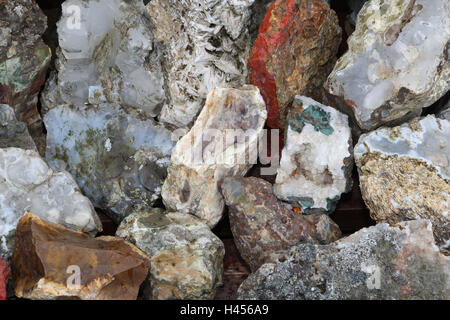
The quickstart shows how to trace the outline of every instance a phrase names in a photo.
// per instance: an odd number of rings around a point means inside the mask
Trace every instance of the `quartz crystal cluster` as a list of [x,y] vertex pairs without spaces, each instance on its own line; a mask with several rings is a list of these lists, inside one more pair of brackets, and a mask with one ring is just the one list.
[[349,50],[337,63],[326,84],[329,93],[343,98],[348,109],[354,114],[359,125],[364,130],[370,131],[384,124],[413,115],[420,114],[421,109],[430,106],[446,93],[450,88],[450,18],[450,4],[448,0],[408,0],[394,1],[372,0],[367,2],[359,13],[355,31],[348,40]]
[[249,29],[252,13],[251,7],[255,0],[214,0],[210,1],[198,0],[151,0],[147,6],[155,26],[154,33],[156,38],[164,47],[164,54],[163,65],[166,79],[165,88],[166,96],[160,117],[161,121],[177,127],[191,126],[202,108],[209,92],[218,87],[223,88],[236,88],[245,84],[248,71],[246,62],[251,48],[251,43]]

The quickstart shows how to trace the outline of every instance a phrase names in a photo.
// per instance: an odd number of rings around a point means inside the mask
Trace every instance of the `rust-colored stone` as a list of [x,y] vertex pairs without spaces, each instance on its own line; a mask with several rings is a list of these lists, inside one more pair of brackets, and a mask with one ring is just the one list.
[[6,287],[9,276],[9,270],[8,265],[5,261],[0,258],[0,300],[6,300],[7,293],[6,291]]
[[[91,239],[83,233],[72,232],[59,225],[45,222],[35,215],[27,214],[18,222],[15,246],[12,262],[12,270],[16,293],[17,297],[33,299],[74,299],[93,300],[129,300],[136,299],[139,291],[139,287],[146,277],[150,266],[150,259],[137,248],[121,239],[113,237],[102,237]],[[80,282],[76,283],[78,274]]]
[[262,264],[282,258],[290,247],[302,243],[327,244],[339,239],[341,235],[340,229],[328,216],[315,214],[306,216],[296,212],[283,203],[277,200],[273,193],[272,186],[269,182],[255,177],[246,178],[234,177],[225,178],[221,186],[222,193],[229,208],[230,223],[236,245],[242,257],[248,264],[253,271],[259,268]]
[[282,128],[286,114],[286,110],[296,94],[308,96],[320,101],[322,86],[333,67],[336,60],[336,56],[341,40],[341,31],[336,14],[324,0],[276,0],[270,7],[260,28],[260,32],[254,44],[249,62],[250,79],[251,83],[259,87],[267,105],[269,113],[267,124],[272,128]]

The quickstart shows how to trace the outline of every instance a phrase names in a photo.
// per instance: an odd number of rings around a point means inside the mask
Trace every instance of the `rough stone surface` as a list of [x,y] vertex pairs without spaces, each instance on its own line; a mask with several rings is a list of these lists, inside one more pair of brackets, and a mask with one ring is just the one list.
[[0,149],[0,257],[8,260],[12,252],[17,222],[27,212],[33,212],[47,221],[63,225],[72,230],[85,232],[92,235],[102,230],[102,225],[89,199],[82,195],[71,175],[64,171],[54,173],[35,151],[15,148]]
[[0,258],[0,300],[6,300],[7,296],[7,285],[9,277],[10,272],[9,271],[8,265],[5,261]]
[[9,0],[0,2],[0,104],[8,104],[14,109],[18,120],[27,124],[34,139],[41,145],[45,145],[45,140],[41,118],[37,109],[38,95],[41,88],[45,81],[47,69],[51,59],[51,49],[44,44],[41,37],[47,26],[47,19],[34,0]]
[[390,128],[382,128],[362,136],[355,148],[355,159],[360,172],[360,180],[363,198],[370,210],[372,218],[377,221],[386,221],[390,223],[395,223],[399,221],[425,218],[432,221],[438,244],[448,248],[450,243],[450,121],[438,119],[431,115],[421,119],[417,119],[398,127]]
[[115,104],[101,104],[96,106],[89,105],[75,108],[65,105],[54,108],[48,112],[44,118],[48,133],[47,140],[47,161],[53,169],[70,171],[82,190],[93,202],[95,206],[106,210],[117,224],[126,216],[135,210],[150,207],[160,196],[162,184],[166,176],[171,152],[173,144],[171,132],[153,120],[133,110],[126,110]]
[[[72,232],[62,226],[45,222],[35,215],[27,214],[19,222],[17,229],[17,238],[12,261],[12,268],[16,297],[40,300],[67,299],[98,300],[132,300],[137,298],[140,285],[144,280],[150,266],[149,258],[137,248],[119,238],[112,237],[88,238],[84,233]],[[80,275],[79,284],[76,280]]]
[[234,177],[226,177],[221,186],[221,190],[229,210],[230,223],[236,245],[243,258],[254,272],[263,264],[276,261],[284,256],[289,248],[300,243],[315,243],[326,244],[339,239],[341,234],[338,226],[326,215],[312,215],[306,216],[278,201],[273,193],[271,184],[264,180],[253,177],[248,178]]
[[267,105],[269,113],[267,125],[272,128],[283,128],[289,105],[296,94],[310,96],[316,99],[320,99],[322,86],[333,67],[340,42],[341,31],[336,14],[324,0],[276,0],[271,6],[260,28],[260,32],[254,44],[248,64],[251,83],[259,87]]
[[291,110],[287,118],[287,127],[285,143],[274,187],[274,192],[278,198],[285,201],[294,202],[301,207],[303,213],[307,214],[314,213],[333,213],[342,193],[348,192],[352,189],[353,151],[352,135],[348,122],[348,117],[335,109],[321,104],[307,97],[296,96]]
[[443,106],[442,110],[438,113],[437,117],[443,119],[450,121],[450,99],[445,106]]
[[13,147],[25,149],[36,150],[36,146],[33,140],[28,131],[26,123],[18,121],[14,113],[14,109],[9,106],[4,104],[0,104],[0,148],[4,148]]
[[246,63],[251,47],[249,28],[251,20],[251,7],[255,0],[214,0],[210,1],[198,0],[152,0],[147,6],[155,25],[155,37],[166,47],[163,64],[166,75],[165,87],[166,97],[160,118],[164,122],[179,127],[191,126],[204,105],[205,100],[210,91],[218,87],[229,88],[236,88],[245,84],[248,72]]
[[372,0],[367,2],[359,13],[356,29],[348,41],[349,50],[338,62],[328,79],[326,86],[329,92],[344,99],[348,110],[353,112],[360,127],[368,131],[395,120],[401,119],[410,113],[418,111],[433,104],[450,89],[450,18],[450,3],[446,0],[406,0],[394,1]]
[[379,300],[401,300],[405,299],[448,300],[450,296],[450,257],[441,254],[434,241],[430,222],[425,220],[404,222],[393,227],[383,223],[371,228],[364,229],[346,238],[325,246],[305,244],[294,247],[286,261],[273,264],[265,264],[242,284],[238,292],[238,299],[259,299],[326,300],[364,300],[368,299]]
[[132,243],[145,252],[151,258],[151,266],[149,275],[145,283],[143,291],[144,297],[148,299],[202,299],[213,299],[216,293],[217,287],[222,286],[223,260],[225,252],[223,243],[210,231],[209,227],[199,219],[191,215],[179,213],[166,213],[161,209],[153,209],[149,211],[144,211],[128,216],[119,227],[116,235]]
[[212,228],[220,221],[224,207],[224,202],[218,188],[219,181],[227,176],[243,176],[257,162],[258,150],[258,140],[262,134],[267,115],[264,101],[259,92],[258,88],[253,86],[245,86],[239,89],[229,89],[219,88],[214,90],[209,94],[205,105],[202,111],[190,132],[179,141],[173,151],[168,171],[168,176],[162,188],[162,194],[164,205],[174,211],[196,215],[202,219]]
[[159,114],[164,98],[163,81],[160,58],[161,52],[155,44],[151,29],[152,24],[142,0],[123,1],[119,0],[66,0],[62,6],[62,16],[58,24],[59,48],[56,66],[58,73],[49,78],[42,100],[44,112],[56,106],[67,103],[75,105],[109,103],[118,103],[124,106],[129,106],[139,110],[146,115],[153,117]]

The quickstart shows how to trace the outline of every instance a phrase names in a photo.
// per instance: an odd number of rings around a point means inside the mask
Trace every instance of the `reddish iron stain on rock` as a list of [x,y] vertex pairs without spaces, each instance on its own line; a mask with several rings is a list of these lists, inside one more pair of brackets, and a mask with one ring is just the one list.
[[8,265],[5,261],[0,258],[0,300],[6,300],[6,287],[9,276],[9,270]]
[[259,87],[268,109],[268,115],[267,126],[273,129],[282,128],[286,109],[295,94],[311,95],[316,98],[312,92],[322,85],[331,70],[340,41],[335,40],[340,38],[341,31],[336,15],[323,0],[276,0],[270,7],[260,27],[259,34],[254,44],[250,58],[248,62],[251,83]]

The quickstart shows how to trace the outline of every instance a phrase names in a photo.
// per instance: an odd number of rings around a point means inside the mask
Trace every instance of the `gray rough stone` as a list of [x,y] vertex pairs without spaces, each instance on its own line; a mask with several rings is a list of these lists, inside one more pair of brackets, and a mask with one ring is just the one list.
[[179,127],[191,126],[204,105],[205,100],[210,91],[218,87],[230,88],[243,86],[246,82],[247,72],[247,60],[251,47],[249,28],[254,0],[215,0],[211,1],[197,0],[152,0],[147,6],[155,25],[154,35],[165,47],[165,51],[163,65],[167,76],[165,88],[166,98],[160,117],[160,121]]
[[25,149],[36,150],[36,146],[33,140],[28,131],[26,123],[18,121],[15,116],[14,109],[7,105],[0,104],[0,148],[6,148],[13,147]]
[[371,217],[377,221],[385,221],[392,223],[416,219],[430,219],[433,223],[436,239],[439,245],[448,249],[450,242],[450,121],[438,119],[431,115],[421,119],[419,118],[401,126],[392,128],[382,128],[362,136],[355,148],[355,158],[360,174],[360,182],[363,199],[371,212]]
[[167,168],[173,146],[171,132],[158,123],[134,110],[125,109],[115,104],[101,104],[96,106],[73,107],[66,105],[59,106],[50,110],[44,118],[48,133],[47,140],[47,160],[50,166],[57,170],[68,170],[74,177],[83,191],[93,202],[95,206],[106,210],[117,224],[126,216],[135,210],[151,207],[154,202],[160,197],[161,187],[167,174]]
[[191,215],[179,213],[166,213],[161,209],[153,209],[149,211],[143,211],[128,216],[122,223],[117,231],[118,236],[134,244],[151,258],[151,268],[143,290],[145,299],[213,299],[216,293],[217,288],[222,285],[223,261],[225,252],[223,243],[210,231],[209,227],[199,219]]
[[89,199],[83,196],[71,175],[64,171],[58,172],[52,171],[36,151],[14,148],[0,149],[0,256],[5,259],[9,259],[14,245],[16,225],[22,216],[28,212],[32,212],[47,221],[60,224],[73,231],[80,231],[93,235],[102,230],[102,225]]
[[329,245],[322,246],[307,244],[300,245],[292,249],[289,257],[286,261],[273,264],[265,264],[242,284],[238,292],[238,299],[287,299],[304,300],[379,299],[388,300],[411,299],[441,299],[446,300],[450,298],[450,257],[441,254],[434,242],[431,223],[425,220],[404,222],[392,227],[384,223],[365,229]]

